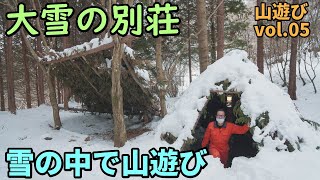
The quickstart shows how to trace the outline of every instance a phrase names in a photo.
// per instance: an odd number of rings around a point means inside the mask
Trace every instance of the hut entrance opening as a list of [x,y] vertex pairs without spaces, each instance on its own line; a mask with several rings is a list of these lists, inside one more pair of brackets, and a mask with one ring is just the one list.
[[[229,122],[234,123],[238,125],[243,125],[243,123],[239,123],[239,116],[236,112],[236,108],[240,109],[240,104],[241,94],[237,92],[227,92],[223,93],[215,92],[211,92],[210,97],[208,97],[207,103],[203,109],[200,113],[198,121],[193,133],[194,138],[194,142],[190,145],[188,149],[197,151],[201,148],[201,143],[206,129],[209,123],[215,120],[216,113],[220,109],[224,109],[226,114],[226,121]],[[228,164],[229,168],[232,164],[233,158],[242,156],[250,158],[255,156],[258,152],[258,148],[257,144],[252,140],[252,134],[249,130],[246,134],[242,135],[232,135],[229,142],[229,147],[230,147]],[[230,102],[230,97],[233,99]]]

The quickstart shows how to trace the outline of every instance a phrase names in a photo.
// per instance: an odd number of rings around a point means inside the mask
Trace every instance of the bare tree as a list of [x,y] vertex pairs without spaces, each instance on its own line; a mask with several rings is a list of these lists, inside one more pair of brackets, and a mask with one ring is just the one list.
[[320,9],[320,1],[311,1],[313,2],[309,2],[309,11],[306,17],[306,21],[310,22],[310,29],[311,33],[309,37],[303,39],[299,39],[299,46],[300,48],[298,52],[299,54],[299,58],[298,62],[299,66],[299,74],[300,78],[303,82],[303,85],[306,85],[306,82],[301,74],[302,62],[303,60],[304,69],[308,78],[312,84],[313,86],[314,92],[317,93],[317,88],[314,80],[317,78],[316,69],[317,68],[320,62],[319,51],[320,53],[320,48],[319,33],[318,28],[320,23],[319,22],[320,12],[319,7]]
[[272,53],[270,53],[271,50],[274,45],[274,41],[270,40],[269,43],[269,47],[266,49],[268,49],[268,53],[266,53],[266,63],[269,74],[269,75],[271,82],[274,82],[273,79],[272,69],[273,65],[273,61],[274,59],[272,57]]
[[[307,85],[306,84],[306,82],[303,76],[302,77],[301,69],[302,55],[301,49],[299,49],[298,52],[298,58],[299,56],[298,61],[298,70],[299,76],[303,83],[303,86]],[[298,47],[302,48],[300,47],[302,47],[302,43],[300,38],[299,41]]]
[[[316,52],[314,56],[313,56],[312,52],[308,53],[309,57],[307,57],[307,52],[304,52],[304,56],[303,58],[304,64],[304,68],[307,75],[309,79],[312,84],[314,89],[314,93],[317,93],[317,89],[315,84],[315,80],[317,76],[316,71],[317,68],[320,62],[320,58],[318,54]],[[311,70],[311,74],[310,72]]]
[[[286,42],[285,47],[282,43],[284,42],[279,40],[276,41],[276,44],[273,48],[272,46],[273,51],[273,55],[274,55],[279,76],[283,82],[282,87],[284,87],[288,86],[287,79],[287,68],[289,61],[289,56],[288,58],[289,52],[289,40],[287,37],[284,41]],[[285,55],[283,54],[285,51]]]

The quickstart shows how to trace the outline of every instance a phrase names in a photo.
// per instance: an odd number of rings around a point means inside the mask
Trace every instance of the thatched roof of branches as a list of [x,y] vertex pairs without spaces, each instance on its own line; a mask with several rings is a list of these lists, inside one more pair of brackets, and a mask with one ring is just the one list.
[[[45,64],[53,66],[54,74],[63,84],[71,89],[72,93],[82,101],[86,106],[88,111],[95,112],[112,113],[112,105],[111,88],[112,84],[111,73],[112,71],[111,64],[113,45],[112,38],[107,36],[103,39],[94,39],[89,42],[66,49],[61,52],[50,51],[50,54],[42,54],[40,60]],[[125,47],[125,55],[123,56],[122,81],[124,108],[125,114],[154,114],[158,111],[157,98],[156,93],[152,87],[152,82],[141,75],[141,71],[146,72],[148,71],[142,63],[132,57],[131,49],[124,44],[134,40],[133,36],[128,36],[121,39],[121,42]]]
[[[39,54],[40,60],[41,61],[47,64],[54,64],[76,59],[83,56],[93,55],[102,51],[112,49],[114,45],[114,42],[113,42],[111,37],[108,37],[108,33],[103,39],[96,38],[91,40],[90,42],[86,42],[80,45],[78,45],[65,49],[61,52],[57,52],[54,50],[52,48],[48,54]],[[121,43],[125,44],[126,43],[133,41],[136,37],[130,35],[121,39]]]

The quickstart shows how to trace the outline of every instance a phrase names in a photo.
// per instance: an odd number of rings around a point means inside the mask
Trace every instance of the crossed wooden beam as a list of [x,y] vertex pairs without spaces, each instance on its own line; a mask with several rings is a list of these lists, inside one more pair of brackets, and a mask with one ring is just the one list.
[[[54,58],[49,61],[43,60],[42,63],[47,64],[54,64],[63,62],[74,59],[89,55],[97,53],[101,51],[106,50],[113,48],[114,44],[114,42],[109,42],[111,43],[101,45],[96,47],[97,48],[91,48],[93,49],[78,52],[69,56],[60,57],[55,54],[56,53],[48,54],[53,56],[56,58]],[[126,36],[121,39],[121,43],[129,43],[137,39],[137,37],[131,35],[127,35],[129,36]]]

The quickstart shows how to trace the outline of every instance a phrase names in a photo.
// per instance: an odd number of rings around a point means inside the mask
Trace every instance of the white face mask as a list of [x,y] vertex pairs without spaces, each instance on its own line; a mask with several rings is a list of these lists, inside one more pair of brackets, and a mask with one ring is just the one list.
[[220,124],[224,123],[225,119],[226,118],[216,118],[216,121]]

